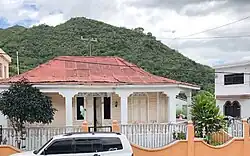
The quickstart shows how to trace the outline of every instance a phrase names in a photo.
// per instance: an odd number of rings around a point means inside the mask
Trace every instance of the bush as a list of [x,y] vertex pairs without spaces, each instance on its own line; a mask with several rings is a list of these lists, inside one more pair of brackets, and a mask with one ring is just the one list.
[[186,133],[182,132],[174,132],[173,134],[173,138],[176,140],[186,140]]
[[194,98],[193,103],[191,107],[191,110],[192,120],[194,124],[196,134],[195,132],[195,135],[196,137],[211,136],[212,133],[217,132],[224,128],[226,125],[226,123],[224,119],[224,116],[220,114],[220,110],[219,109],[216,105],[216,101],[214,96],[210,93],[205,91],[200,91]]

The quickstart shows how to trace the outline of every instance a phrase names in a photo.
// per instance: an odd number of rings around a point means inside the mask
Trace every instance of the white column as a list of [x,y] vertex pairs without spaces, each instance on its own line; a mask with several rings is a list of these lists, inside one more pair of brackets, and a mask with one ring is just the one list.
[[192,90],[189,90],[191,91],[187,93],[187,118],[189,122],[191,119],[191,113],[190,113],[192,102]]
[[87,96],[84,96],[84,108],[86,109],[85,113],[85,117],[84,120],[88,121],[88,113],[87,109],[88,111],[87,102]]
[[102,125],[106,124],[104,122],[104,97],[101,97],[101,109],[102,121],[101,120]]
[[157,123],[159,123],[159,119],[160,109],[160,101],[159,92],[157,92],[157,114],[156,112],[157,116]]
[[128,92],[121,91],[117,92],[116,93],[120,96],[121,102],[121,124],[127,124],[128,122],[128,96],[132,93]]
[[65,92],[60,92],[60,93],[64,98],[65,96],[65,114],[66,120],[65,118],[66,124],[66,126],[73,126],[73,112],[72,103],[73,103],[72,99],[74,96],[76,94],[69,91],[63,91]]
[[179,92],[168,91],[167,92],[163,92],[168,96],[168,122],[176,122],[176,107],[177,101],[176,96],[178,93]]

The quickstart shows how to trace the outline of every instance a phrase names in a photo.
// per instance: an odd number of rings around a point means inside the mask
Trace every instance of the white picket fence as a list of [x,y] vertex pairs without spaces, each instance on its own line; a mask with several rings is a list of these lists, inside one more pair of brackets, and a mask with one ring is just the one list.
[[[65,133],[74,132],[81,132],[82,130],[83,129],[79,126],[75,127],[30,127],[25,129],[26,133],[24,136],[25,140],[22,140],[21,143],[21,149],[27,151],[31,150],[35,150],[39,148],[44,144],[51,138],[56,135],[65,134]],[[13,146],[17,147],[16,133],[15,132],[13,129],[14,128],[3,128],[3,133],[2,131],[3,136],[3,140],[2,144],[12,145]]]
[[[148,148],[156,148],[164,146],[175,141],[176,140],[174,137],[175,132],[183,132],[186,136],[187,129],[185,124],[129,124],[127,125],[121,125],[121,132],[126,135],[130,142],[137,145]],[[24,136],[25,140],[21,140],[21,149],[27,151],[31,150],[35,150],[39,148],[49,140],[53,136],[62,134],[70,132],[81,132],[82,128],[80,126],[76,127],[30,127],[25,129],[26,133]],[[17,146],[16,138],[16,134],[12,128],[3,128],[3,140],[2,144],[6,144],[10,145]]]
[[[121,133],[125,134],[131,143],[147,148],[159,148],[175,142],[178,139],[175,137],[177,133],[182,133],[182,134],[186,140],[187,136],[187,123],[168,123],[162,124],[155,123],[151,124],[131,124],[121,125]],[[26,151],[29,150],[34,150],[39,148],[49,140],[53,136],[67,133],[72,132],[81,132],[82,130],[81,125],[76,127],[30,127],[25,129],[26,133],[24,136],[25,140],[21,140],[21,149]],[[16,138],[16,134],[12,128],[3,128],[3,140],[2,144],[6,144],[15,146],[17,145]],[[230,136],[235,137],[243,137],[243,127],[242,122],[238,122],[231,123],[228,128],[228,132]],[[105,129],[102,131],[106,131]]]
[[165,124],[133,124],[121,125],[121,132],[126,135],[129,141],[134,144],[147,148],[159,148],[167,145],[176,141],[175,137],[177,133],[183,133],[186,139],[187,137],[187,125],[185,124],[171,124],[167,123]]

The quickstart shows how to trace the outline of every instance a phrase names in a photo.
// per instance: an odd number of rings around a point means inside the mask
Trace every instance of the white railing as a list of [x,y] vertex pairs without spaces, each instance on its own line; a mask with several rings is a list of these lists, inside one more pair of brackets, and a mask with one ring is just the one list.
[[[83,129],[79,126],[75,127],[30,127],[25,129],[26,134],[24,136],[25,140],[22,140],[21,143],[21,149],[26,151],[38,149],[39,148],[44,144],[51,138],[56,135],[60,135],[65,133],[74,132],[81,132],[82,130]],[[16,134],[13,128],[3,128],[3,133],[2,131],[3,136],[3,140],[2,144],[12,145],[13,146],[17,147]]]
[[235,121],[231,121],[233,122],[229,124],[228,130],[228,134],[232,137],[239,138],[243,137],[243,122],[240,120],[233,120]]
[[126,135],[129,141],[134,144],[147,148],[159,148],[167,145],[177,140],[178,136],[176,139],[177,134],[181,134],[182,136],[183,137],[178,139],[186,139],[187,129],[187,124],[168,124],[170,123],[162,124],[158,124],[154,123],[156,124],[133,124],[121,125],[121,132]]
[[[126,135],[130,142],[137,145],[147,148],[157,148],[162,147],[171,143],[178,140],[177,134],[182,134],[181,139],[186,139],[187,129],[187,124],[182,123],[180,124],[171,124],[173,123],[159,124],[155,123],[153,124],[133,124],[121,125],[121,132]],[[24,137],[25,139],[21,141],[21,150],[27,151],[34,150],[38,149],[44,144],[51,138],[56,135],[59,135],[71,132],[82,132],[81,126],[73,127],[43,127],[37,126],[39,127],[29,127],[25,129],[25,133]],[[11,145],[17,147],[16,136],[15,131],[11,128],[3,128],[3,140],[2,144],[6,144]]]

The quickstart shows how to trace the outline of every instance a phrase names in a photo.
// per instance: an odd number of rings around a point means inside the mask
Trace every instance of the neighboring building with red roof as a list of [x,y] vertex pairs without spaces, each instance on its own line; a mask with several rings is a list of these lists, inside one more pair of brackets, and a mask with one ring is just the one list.
[[[62,125],[70,126],[82,123],[85,118],[90,124],[98,126],[108,124],[113,120],[117,120],[124,124],[138,122],[163,122],[176,121],[176,105],[182,101],[175,97],[181,92],[187,94],[187,100],[185,105],[191,104],[191,96],[192,90],[198,90],[200,87],[192,84],[185,83],[154,75],[147,72],[137,66],[118,57],[113,57],[95,56],[91,57],[75,56],[59,56],[27,72],[0,81],[0,88],[7,89],[10,83],[16,82],[25,77],[29,82],[33,84],[43,92],[51,96],[54,107],[58,110],[55,115],[55,119],[52,124],[57,126]],[[83,118],[81,114],[82,107],[86,110]]]
[[[7,54],[0,48],[0,79],[10,78],[9,77],[9,65],[11,62],[11,57]],[[7,124],[6,118],[3,116],[1,112],[0,113],[0,125],[6,126]]]

